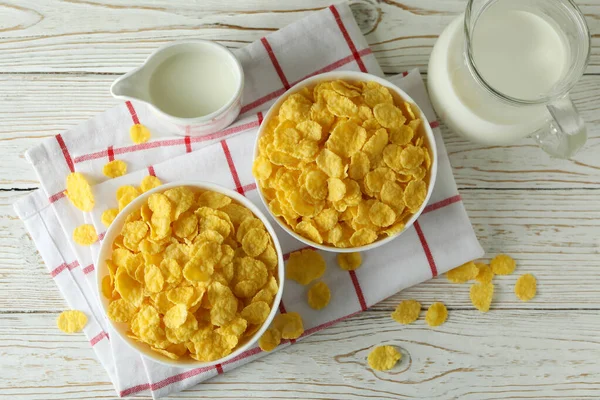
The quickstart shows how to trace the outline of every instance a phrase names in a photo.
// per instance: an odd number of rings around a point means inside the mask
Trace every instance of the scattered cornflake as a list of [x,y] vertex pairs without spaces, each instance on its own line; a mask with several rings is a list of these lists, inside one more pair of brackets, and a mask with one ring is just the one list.
[[56,322],[58,327],[62,332],[69,333],[73,333],[80,332],[84,328],[87,323],[87,317],[82,311],[76,310],[68,310],[62,312],[58,317]]
[[362,263],[362,258],[360,252],[354,252],[350,253],[339,253],[336,258],[339,266],[342,270],[351,271],[358,269]]
[[443,303],[439,302],[434,302],[429,308],[426,313],[425,319],[428,325],[433,327],[438,326],[444,323],[448,316],[447,308]]
[[455,283],[463,283],[475,279],[479,271],[474,262],[470,261],[462,265],[447,272],[447,278],[450,282]]
[[305,249],[291,253],[286,266],[286,278],[291,279],[303,285],[307,285],[313,281],[320,278],[324,274],[326,267],[325,259],[316,251],[311,249]]
[[113,160],[104,165],[103,170],[104,175],[110,178],[114,178],[119,177],[127,173],[127,165],[124,161],[120,160]]
[[101,221],[103,225],[107,227],[111,224],[118,214],[120,210],[113,208],[104,211],[101,216]]
[[516,295],[520,300],[524,301],[528,301],[534,298],[536,294],[537,288],[537,282],[535,277],[531,274],[525,274],[519,277],[515,285],[514,291]]
[[94,243],[98,240],[98,236],[93,225],[89,224],[84,224],[75,228],[73,232],[73,240],[78,244],[84,246],[88,246]]
[[470,288],[470,297],[471,301],[475,308],[482,312],[488,312],[492,301],[494,290],[494,285],[491,283],[475,283]]
[[495,275],[508,275],[513,273],[516,267],[516,263],[514,259],[509,256],[505,254],[499,254],[492,259],[490,263],[491,268]]
[[409,324],[417,320],[419,316],[421,308],[421,304],[415,300],[404,300],[397,306],[394,312],[392,312],[391,317],[397,322],[401,324]]
[[372,369],[380,371],[384,371],[392,369],[402,357],[400,352],[393,346],[387,345],[382,346],[378,346],[373,349],[368,356],[368,364]]
[[493,279],[494,275],[494,273],[489,265],[488,265],[484,263],[475,263],[476,266],[478,270],[477,277],[476,275],[475,280],[481,283],[491,283]]
[[330,289],[325,282],[320,281],[316,283],[309,289],[308,294],[308,303],[311,308],[318,310],[325,308],[329,303],[331,295]]
[[161,185],[162,183],[159,178],[155,177],[157,176],[148,175],[143,178],[140,184],[140,188],[142,192],[146,192],[157,187]]
[[134,143],[139,144],[147,142],[150,138],[151,134],[147,127],[141,124],[133,124],[130,129],[130,138]]
[[70,200],[73,205],[82,211],[88,212],[92,210],[95,204],[95,202],[91,187],[84,175],[78,172],[73,172],[68,175],[66,179],[66,185],[67,189],[65,192],[66,197]]

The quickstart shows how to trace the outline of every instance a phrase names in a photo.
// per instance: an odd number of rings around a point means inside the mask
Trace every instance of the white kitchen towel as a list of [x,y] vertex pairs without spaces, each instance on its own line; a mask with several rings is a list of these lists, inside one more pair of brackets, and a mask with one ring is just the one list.
[[[261,207],[250,172],[253,143],[263,113],[275,99],[294,83],[317,73],[341,69],[368,72],[379,76],[383,74],[359,30],[348,6],[340,4],[315,13],[238,51],[246,76],[242,115],[230,128],[207,137],[172,137],[179,128],[160,120],[144,104],[127,102],[104,113],[65,133],[44,142],[26,153],[41,180],[42,189],[16,203],[15,208],[24,221],[53,277],[71,307],[86,311],[91,320],[85,332],[120,396],[140,394],[150,390],[155,398],[183,389],[264,355],[257,347],[234,360],[208,369],[176,369],[158,365],[138,356],[113,335],[109,338],[110,331],[98,305],[92,252],[98,245],[87,248],[74,244],[70,238],[74,227],[86,222],[93,222],[99,231],[105,228],[97,222],[101,211],[114,205],[114,189],[125,182],[137,185],[143,176],[152,173],[165,182],[191,178],[216,182],[245,194]],[[434,128],[439,154],[438,178],[432,198],[423,215],[413,227],[400,238],[381,248],[364,254],[364,267],[349,273],[331,267],[324,278],[332,289],[332,303],[324,310],[317,312],[305,306],[305,289],[290,281],[286,286],[282,308],[300,312],[305,322],[305,336],[327,327],[403,289],[483,255],[458,194],[441,136],[420,75],[417,70],[390,79],[408,93],[420,106]],[[97,204],[92,213],[81,213],[63,196],[65,177],[72,171],[82,172],[93,181]],[[109,181],[101,174],[102,166],[112,158],[127,161],[130,174]],[[132,145],[128,133],[131,123],[143,123],[154,134],[150,143]],[[286,253],[302,246],[282,231],[277,232]],[[336,265],[332,255],[324,254],[330,266]]]

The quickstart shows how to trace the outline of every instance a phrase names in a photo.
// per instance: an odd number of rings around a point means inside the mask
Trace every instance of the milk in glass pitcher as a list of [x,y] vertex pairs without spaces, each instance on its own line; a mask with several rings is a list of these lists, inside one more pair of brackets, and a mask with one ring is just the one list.
[[450,24],[439,38],[432,52],[428,69],[428,88],[433,105],[441,119],[455,132],[475,142],[494,145],[510,144],[525,136],[532,136],[544,151],[556,157],[570,158],[582,147],[587,138],[586,126],[567,93],[583,75],[590,55],[590,35],[583,15],[572,0],[469,0],[465,13]]

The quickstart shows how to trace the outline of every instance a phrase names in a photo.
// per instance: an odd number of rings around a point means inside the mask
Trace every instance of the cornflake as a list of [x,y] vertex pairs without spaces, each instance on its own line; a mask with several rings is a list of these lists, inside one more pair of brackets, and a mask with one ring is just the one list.
[[384,345],[386,346],[378,346],[373,349],[368,356],[368,364],[372,369],[380,371],[384,371],[392,369],[401,358],[401,355],[398,351],[394,346]]
[[433,327],[438,326],[442,324],[446,321],[448,314],[447,310],[444,304],[440,302],[434,302],[429,308],[426,313],[425,319],[428,325]]
[[390,316],[397,322],[401,324],[409,324],[417,320],[421,309],[421,305],[418,301],[414,300],[404,300],[397,306],[395,310]]
[[353,252],[351,253],[339,253],[337,256],[337,261],[339,266],[342,270],[351,271],[358,269],[362,263],[362,258],[360,252]]
[[478,283],[472,285],[470,289],[470,298],[472,303],[479,311],[484,312],[488,312],[490,307],[494,291],[494,285],[491,283]]
[[64,311],[58,316],[57,321],[57,327],[62,331],[66,333],[75,333],[80,331],[84,328],[87,323],[87,317],[82,311],[76,310],[67,310],[69,311]]
[[406,223],[424,204],[429,187],[429,175],[432,165],[431,155],[417,107],[393,96],[389,89],[376,82],[358,82],[337,80],[320,82],[311,87],[306,87],[286,97],[277,111],[264,124],[252,170],[264,198],[274,216],[289,228],[309,241],[339,248],[360,247],[402,232]]
[[447,272],[447,278],[449,282],[456,283],[463,283],[476,278],[479,272],[479,269],[473,261],[470,261]]
[[491,259],[490,266],[495,275],[508,275],[513,273],[516,267],[516,263],[514,259],[509,256],[505,254],[500,254]]
[[326,283],[321,281],[316,283],[309,289],[308,294],[308,303],[310,307],[314,309],[319,310],[326,307],[329,303],[331,295],[330,290]]
[[524,301],[528,301],[534,298],[536,294],[537,288],[537,283],[536,279],[533,275],[529,274],[525,274],[519,277],[515,285],[514,291],[516,295],[520,300]]

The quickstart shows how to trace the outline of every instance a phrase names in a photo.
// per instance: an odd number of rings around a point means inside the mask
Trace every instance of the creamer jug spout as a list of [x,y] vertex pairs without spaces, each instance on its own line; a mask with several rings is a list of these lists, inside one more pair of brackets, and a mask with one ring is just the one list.
[[122,76],[113,82],[110,89],[112,95],[116,98],[128,100],[137,100],[151,103],[149,87],[150,74],[142,66]]

